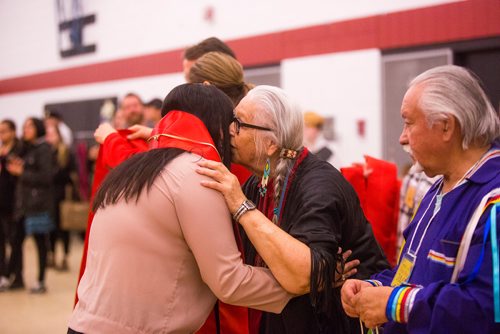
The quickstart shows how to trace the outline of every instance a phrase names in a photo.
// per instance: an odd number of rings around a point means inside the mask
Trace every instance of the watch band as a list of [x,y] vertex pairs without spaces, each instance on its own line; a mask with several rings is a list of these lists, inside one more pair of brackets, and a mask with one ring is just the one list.
[[240,205],[240,206],[237,211],[233,214],[233,217],[234,221],[239,222],[239,219],[248,211],[256,209],[256,208],[255,204],[251,201],[247,199]]

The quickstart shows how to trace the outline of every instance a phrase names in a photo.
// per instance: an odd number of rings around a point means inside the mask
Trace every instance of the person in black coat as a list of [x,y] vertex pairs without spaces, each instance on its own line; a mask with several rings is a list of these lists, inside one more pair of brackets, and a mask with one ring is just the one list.
[[[257,266],[267,266],[285,289],[300,296],[291,299],[280,315],[249,310],[249,327],[251,333],[360,333],[359,322],[347,316],[342,307],[339,287],[347,277],[368,278],[378,270],[388,268],[388,263],[375,239],[370,225],[364,215],[354,189],[334,167],[312,154],[302,146],[303,120],[301,109],[280,88],[268,86],[257,86],[237,105],[231,131],[232,161],[242,165],[255,173],[240,190],[236,177],[221,164],[209,161],[199,162],[201,174],[212,177],[215,181],[204,181],[203,185],[221,192],[235,221],[240,223],[244,248],[245,263]],[[335,275],[342,250],[352,250],[352,257],[361,262],[355,271],[340,269],[341,275]]]
[[[19,254],[20,248],[17,241],[23,231],[18,231],[16,223],[13,216],[15,204],[15,192],[17,180],[16,176],[11,174],[7,169],[7,163],[11,158],[22,155],[22,144],[16,137],[16,125],[12,120],[6,119],[0,122],[0,202],[0,292],[10,288],[18,288],[23,287],[21,259],[22,253]],[[11,248],[10,258],[7,258],[6,250],[7,242]],[[14,279],[12,283],[10,281],[11,275]]]
[[23,139],[27,148],[21,158],[14,158],[9,161],[7,168],[11,174],[18,176],[18,181],[15,217],[23,223],[26,235],[33,235],[38,250],[39,268],[38,283],[31,289],[31,293],[42,293],[46,292],[45,281],[46,258],[49,245],[49,233],[54,228],[53,219],[53,186],[55,163],[50,145],[44,140],[45,128],[42,120],[35,118],[28,118],[25,122],[23,128]]

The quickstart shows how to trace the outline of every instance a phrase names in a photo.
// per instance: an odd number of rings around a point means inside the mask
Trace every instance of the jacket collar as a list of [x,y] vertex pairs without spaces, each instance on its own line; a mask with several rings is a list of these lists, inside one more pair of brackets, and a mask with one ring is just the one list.
[[199,118],[192,114],[183,111],[175,110],[167,113],[160,121],[153,130],[152,135],[148,140],[150,149],[163,148],[169,147],[173,148],[177,148],[200,155],[206,159],[217,161],[222,161],[222,160],[204,123]]

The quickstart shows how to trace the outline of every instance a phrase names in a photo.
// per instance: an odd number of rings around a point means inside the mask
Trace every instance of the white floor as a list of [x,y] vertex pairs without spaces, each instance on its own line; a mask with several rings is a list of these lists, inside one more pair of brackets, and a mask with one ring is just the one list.
[[[72,310],[83,245],[83,241],[75,234],[72,238],[71,251],[69,261],[69,271],[61,272],[51,268],[47,269],[46,278],[47,293],[40,295],[33,295],[29,293],[29,287],[35,283],[38,271],[36,248],[32,238],[25,239],[24,250],[24,276],[26,289],[12,291],[0,292],[0,333],[4,334],[57,333],[67,333],[67,322]],[[63,249],[58,247],[56,256],[60,256]],[[60,262],[60,257],[55,260]]]

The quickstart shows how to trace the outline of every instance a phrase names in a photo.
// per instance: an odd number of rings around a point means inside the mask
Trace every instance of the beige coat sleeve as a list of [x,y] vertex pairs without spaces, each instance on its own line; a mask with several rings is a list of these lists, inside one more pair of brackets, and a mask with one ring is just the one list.
[[249,266],[243,263],[235,241],[231,218],[222,195],[215,191],[201,186],[200,181],[207,178],[196,173],[193,168],[191,175],[185,178],[174,199],[176,210],[183,234],[197,262],[202,278],[216,296],[225,303],[249,307],[279,314],[293,296],[287,293],[274,278],[268,269]]

